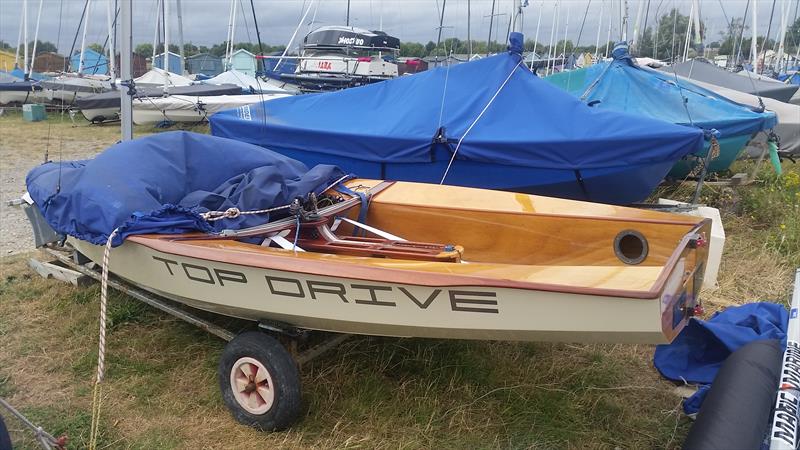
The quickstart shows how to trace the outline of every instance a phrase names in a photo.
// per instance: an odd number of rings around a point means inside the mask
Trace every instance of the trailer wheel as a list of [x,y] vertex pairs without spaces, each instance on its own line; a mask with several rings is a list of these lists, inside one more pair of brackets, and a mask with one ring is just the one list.
[[224,402],[236,420],[243,424],[265,431],[278,431],[291,426],[299,417],[301,410],[301,393],[299,373],[296,364],[286,349],[276,339],[261,332],[254,331],[240,334],[227,344],[219,361],[218,376]]

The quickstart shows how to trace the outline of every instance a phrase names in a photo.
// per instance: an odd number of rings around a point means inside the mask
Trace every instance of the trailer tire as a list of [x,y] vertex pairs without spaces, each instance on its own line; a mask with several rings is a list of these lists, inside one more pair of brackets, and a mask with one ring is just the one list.
[[290,354],[280,342],[263,332],[253,331],[240,334],[227,344],[220,358],[218,370],[218,378],[224,402],[236,420],[243,424],[265,431],[279,431],[287,428],[297,421],[301,412],[301,388],[298,368]]

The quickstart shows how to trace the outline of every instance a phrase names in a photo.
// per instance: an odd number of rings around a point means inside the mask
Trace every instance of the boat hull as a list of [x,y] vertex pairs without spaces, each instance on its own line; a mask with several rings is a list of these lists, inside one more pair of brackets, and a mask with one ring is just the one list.
[[[687,286],[682,279],[683,271],[678,268],[667,283],[665,291],[650,298],[625,298],[575,293],[463,284],[432,286],[319,275],[267,267],[228,263],[155,250],[136,239],[110,251],[110,271],[123,279],[158,294],[193,307],[224,315],[257,321],[276,321],[303,328],[344,333],[409,337],[527,341],[660,343],[670,341],[685,323],[678,304],[682,292],[691,288],[691,277]],[[76,249],[94,261],[102,261],[102,247],[70,239]]]
[[265,101],[288,96],[290,94],[251,94],[245,95],[197,96],[174,95],[154,98],[149,97],[133,99],[133,122],[138,125],[158,123],[163,121],[180,122],[197,122],[206,120],[210,116],[224,109],[232,108],[259,103]]

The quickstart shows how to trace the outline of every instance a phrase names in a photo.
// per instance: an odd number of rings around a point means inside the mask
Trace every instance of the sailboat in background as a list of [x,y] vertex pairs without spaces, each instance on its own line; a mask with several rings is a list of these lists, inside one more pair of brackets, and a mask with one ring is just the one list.
[[678,80],[672,75],[637,65],[628,52],[628,45],[620,42],[612,52],[612,60],[601,62],[586,68],[553,74],[544,79],[570,93],[594,108],[629,113],[687,126],[696,127],[705,131],[708,137],[704,149],[692,158],[680,160],[668,175],[673,178],[681,179],[689,175],[707,154],[711,145],[710,137],[713,131],[718,132],[719,155],[712,159],[707,169],[709,173],[724,171],[738,158],[747,144],[756,133],[767,132],[776,126],[777,119],[774,113],[755,109],[735,102],[684,80]]
[[[227,83],[220,85],[201,84],[190,86],[185,86],[184,91],[179,94],[173,89],[176,81],[190,80],[167,72],[170,22],[170,0],[162,0],[164,16],[164,55],[161,59],[163,66],[157,74],[162,76],[162,95],[153,96],[143,95],[136,96],[133,100],[133,122],[140,125],[145,124],[180,122],[199,122],[207,120],[212,115],[221,110],[243,106],[292,95],[289,91],[274,87],[257,93],[241,94],[241,83]],[[220,95],[214,91],[221,87],[227,87],[233,91]],[[244,80],[230,71],[222,73],[228,78]],[[232,36],[229,37],[229,56],[233,49]],[[144,84],[146,80],[140,80],[136,82]],[[236,0],[232,0],[234,5],[235,8]],[[227,63],[230,64],[230,56]]]

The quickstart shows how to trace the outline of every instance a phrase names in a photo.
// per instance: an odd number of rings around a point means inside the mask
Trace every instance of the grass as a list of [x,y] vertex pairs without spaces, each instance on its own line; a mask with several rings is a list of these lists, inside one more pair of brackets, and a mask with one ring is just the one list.
[[[302,368],[305,418],[289,431],[267,435],[236,424],[222,404],[216,380],[216,364],[224,342],[116,292],[110,298],[107,379],[103,386],[102,441],[103,448],[404,448],[678,448],[691,424],[680,412],[680,398],[673,393],[674,385],[660,379],[651,365],[653,346],[481,342],[355,337]],[[35,276],[27,267],[27,256],[17,255],[0,261],[0,394],[53,434],[68,433],[71,448],[84,448],[87,443],[97,343],[97,284],[79,288]],[[765,167],[755,184],[733,188],[706,186],[702,193],[703,201],[721,209],[728,236],[717,290],[702,293],[709,311],[754,300],[787,301],[794,267],[800,263],[797,204],[796,166],[786,163],[786,176],[777,179]],[[76,134],[74,140],[91,129],[99,142],[116,139],[116,126],[74,129],[53,117],[37,126]],[[16,420],[6,419],[18,448],[36,448],[31,436]],[[691,187],[670,191],[672,198],[689,198]],[[0,130],[19,118],[0,117]],[[750,163],[740,163],[736,171],[752,168]]]

